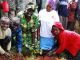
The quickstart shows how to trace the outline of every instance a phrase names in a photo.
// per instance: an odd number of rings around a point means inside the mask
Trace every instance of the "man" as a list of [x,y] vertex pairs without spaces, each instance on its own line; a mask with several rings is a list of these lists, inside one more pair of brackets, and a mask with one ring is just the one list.
[[11,47],[11,31],[9,27],[10,21],[8,17],[1,17],[0,24],[0,54],[4,54],[6,56],[10,56],[9,52]]
[[59,17],[56,11],[54,10],[52,10],[52,8],[51,4],[47,4],[46,7],[46,9],[41,10],[39,13],[39,19],[41,24],[40,27],[40,47],[43,52],[42,53],[43,57],[44,56],[52,49],[52,45],[53,47],[55,43],[54,42],[54,38],[51,33],[52,24],[55,22],[59,22]]
[[[59,48],[56,51],[54,51],[54,54],[61,54],[63,51],[66,52],[66,51],[70,53],[67,56],[69,56],[68,59],[75,59],[75,60],[79,60],[80,59],[80,53],[79,52],[80,51],[80,35],[75,32],[72,31],[64,30],[64,28],[63,28],[62,24],[58,22],[57,22],[52,26],[52,31],[51,32],[52,32],[52,34],[55,36],[59,44]],[[70,57],[70,58],[69,58]],[[72,58],[71,58],[72,57]]]

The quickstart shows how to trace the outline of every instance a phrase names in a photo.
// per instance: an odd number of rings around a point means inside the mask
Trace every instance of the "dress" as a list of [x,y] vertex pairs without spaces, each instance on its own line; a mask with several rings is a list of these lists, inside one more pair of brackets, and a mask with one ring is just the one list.
[[56,21],[59,22],[59,17],[56,11],[54,10],[53,10],[49,12],[46,11],[46,9],[42,9],[39,13],[39,19],[41,24],[40,29],[40,48],[43,50],[51,50],[52,48],[53,45],[54,47],[54,38],[51,33],[52,24],[56,22]]

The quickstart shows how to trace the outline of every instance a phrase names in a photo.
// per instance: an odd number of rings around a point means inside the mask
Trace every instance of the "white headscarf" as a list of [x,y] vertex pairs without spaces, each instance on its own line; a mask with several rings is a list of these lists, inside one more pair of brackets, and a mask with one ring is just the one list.
[[2,17],[0,21],[9,22],[10,22],[10,19],[7,17]]

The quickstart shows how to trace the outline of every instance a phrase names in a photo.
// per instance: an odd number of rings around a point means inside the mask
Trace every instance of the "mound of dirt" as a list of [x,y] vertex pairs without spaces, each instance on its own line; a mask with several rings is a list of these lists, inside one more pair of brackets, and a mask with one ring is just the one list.
[[9,57],[3,56],[5,55],[0,55],[0,60],[25,60],[23,56],[18,54],[19,53],[14,53],[16,54],[13,54]]

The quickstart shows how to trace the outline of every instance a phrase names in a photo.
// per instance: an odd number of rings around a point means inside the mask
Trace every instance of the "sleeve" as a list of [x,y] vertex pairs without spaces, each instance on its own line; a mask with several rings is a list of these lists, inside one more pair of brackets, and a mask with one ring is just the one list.
[[62,51],[63,53],[63,51],[65,48],[66,43],[65,42],[66,38],[65,40],[65,36],[61,36],[60,41],[59,40],[60,45],[58,49],[56,51],[55,50],[56,54],[60,54]]
[[39,20],[38,16],[33,15],[35,16],[33,16],[34,23],[34,27],[37,28],[39,27]]
[[3,49],[0,45],[0,54],[4,54],[5,53],[5,49],[4,51]]
[[9,27],[7,31],[8,31],[8,36],[12,37],[11,36],[11,29]]

